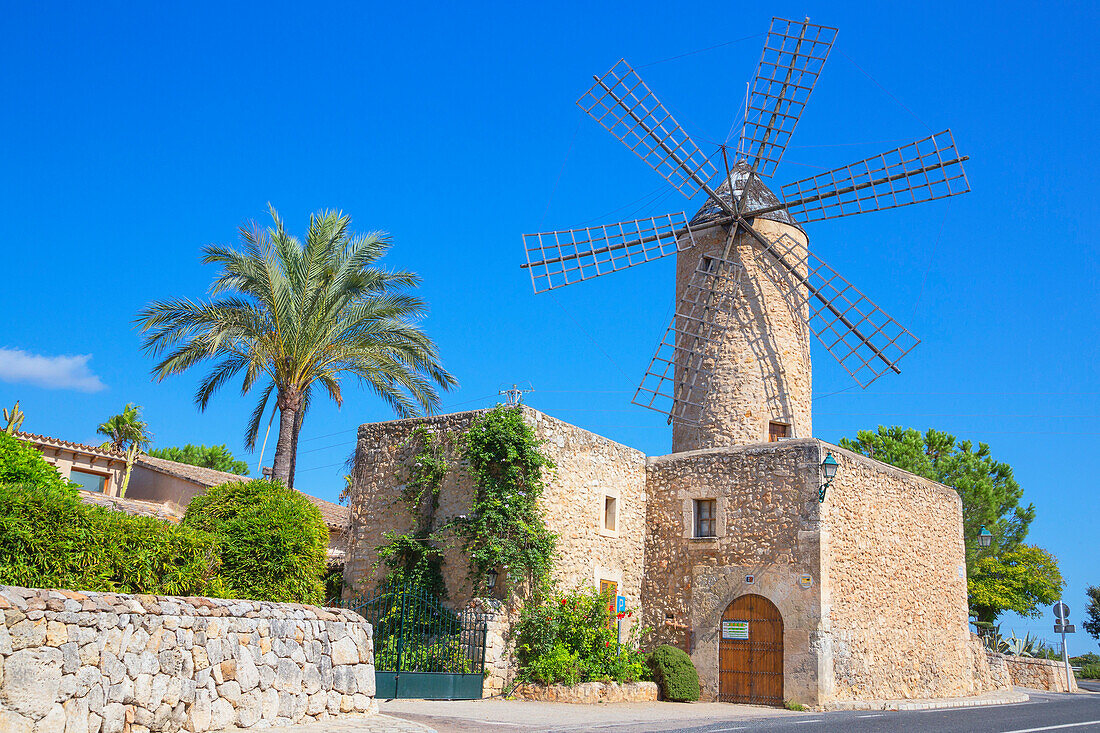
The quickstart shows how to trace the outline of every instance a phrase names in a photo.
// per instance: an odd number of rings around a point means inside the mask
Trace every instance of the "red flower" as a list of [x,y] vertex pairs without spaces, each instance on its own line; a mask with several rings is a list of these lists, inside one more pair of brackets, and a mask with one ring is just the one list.
[[564,607],[567,603],[567,599],[562,598],[561,603]]
[[610,646],[610,642],[608,641],[605,642],[605,647],[609,647]]
[[632,612],[629,612],[626,614],[628,617],[632,617]]
[[617,613],[617,619],[621,620],[622,619],[626,616],[626,614],[621,612],[619,613]]

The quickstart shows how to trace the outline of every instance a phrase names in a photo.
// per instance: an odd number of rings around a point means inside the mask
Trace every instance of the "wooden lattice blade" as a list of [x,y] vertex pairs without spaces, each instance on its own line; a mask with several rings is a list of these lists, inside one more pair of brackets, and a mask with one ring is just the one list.
[[782,157],[834,42],[837,32],[835,28],[779,18],[773,18],[750,89],[741,141],[740,150],[760,176],[771,177]]
[[866,387],[887,372],[901,373],[897,363],[921,342],[826,263],[789,235],[766,237],[750,229],[763,246],[758,252],[757,259],[761,267],[785,296],[789,307],[805,321],[809,329],[828,351],[862,387]]
[[704,362],[713,359],[722,341],[739,296],[743,271],[742,265],[714,256],[702,256],[689,282],[666,331],[632,400],[634,404],[661,412],[680,422],[697,423],[699,410],[709,388],[710,374]]
[[596,77],[596,83],[576,102],[583,110],[688,198],[707,188],[707,183],[717,176],[718,171],[626,61],[621,60],[601,77]]
[[534,290],[537,293],[592,278],[666,256],[690,247],[694,241],[685,211],[661,216],[631,220],[614,224],[551,232],[523,235],[527,261],[524,266],[529,270]]
[[966,193],[970,188],[962,163],[969,158],[959,155],[950,129],[895,149],[822,174],[784,185],[781,190],[787,211],[798,222],[809,222],[898,207]]

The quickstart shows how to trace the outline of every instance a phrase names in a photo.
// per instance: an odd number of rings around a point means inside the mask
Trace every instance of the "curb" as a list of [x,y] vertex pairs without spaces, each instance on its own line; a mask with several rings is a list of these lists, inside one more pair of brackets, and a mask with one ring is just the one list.
[[1030,699],[1026,693],[1016,692],[1008,692],[994,697],[964,698],[929,700],[881,700],[859,701],[839,701],[828,707],[834,711],[876,710],[893,711],[916,711],[991,706],[995,705],[1016,704],[1026,702]]

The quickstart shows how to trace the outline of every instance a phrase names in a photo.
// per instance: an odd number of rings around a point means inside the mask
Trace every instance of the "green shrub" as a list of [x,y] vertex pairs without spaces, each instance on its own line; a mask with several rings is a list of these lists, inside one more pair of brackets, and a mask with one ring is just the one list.
[[1082,667],[1080,672],[1076,674],[1077,677],[1085,679],[1100,679],[1100,664],[1094,663],[1093,664],[1089,664]]
[[0,484],[17,484],[42,487],[59,487],[69,485],[52,465],[45,461],[40,452],[34,446],[0,431]]
[[217,576],[218,559],[213,535],[148,517],[134,517],[81,502],[76,489],[66,484],[39,455],[39,459],[54,474],[40,484],[0,484],[0,584],[76,590],[171,595],[216,595],[222,590]]
[[625,643],[618,643],[615,620],[609,613],[611,598],[593,590],[575,590],[557,598],[552,597],[540,604],[530,603],[524,607],[517,630],[517,653],[521,680],[565,684],[602,680],[629,682],[643,679],[647,673],[643,655],[637,648],[637,639],[641,631],[635,626]]
[[317,508],[302,494],[269,480],[256,480],[245,482],[231,482],[211,488],[190,500],[181,526],[213,533],[217,538],[225,591],[230,597],[268,601],[318,604],[323,602],[328,531]]
[[678,648],[667,645],[661,645],[656,648],[647,660],[663,699],[670,701],[694,701],[699,699],[700,691],[697,672],[688,654]]

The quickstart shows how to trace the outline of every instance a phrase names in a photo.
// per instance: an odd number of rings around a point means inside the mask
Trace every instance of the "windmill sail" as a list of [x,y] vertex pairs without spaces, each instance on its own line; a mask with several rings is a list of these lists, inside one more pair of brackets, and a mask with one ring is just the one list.
[[803,223],[899,207],[965,193],[971,190],[962,164],[969,158],[959,155],[950,129],[887,152],[831,171],[785,185],[781,189],[786,209],[795,220]]
[[697,423],[699,409],[708,390],[710,373],[706,363],[715,357],[739,296],[744,269],[739,263],[728,261],[716,256],[702,256],[668,327],[631,402],[663,413],[681,422]]
[[769,177],[773,175],[812,91],[837,34],[838,29],[809,23],[773,18],[750,90],[742,134],[740,150],[760,176]]
[[717,174],[717,169],[708,159],[625,60],[621,60],[601,77],[596,77],[596,83],[576,102],[582,109],[688,198],[708,188],[708,184]]
[[[552,232],[523,235],[529,273],[536,293],[567,285],[660,258],[692,246],[694,240],[685,212],[678,213],[605,225]],[[680,240],[685,232],[689,237]]]
[[864,388],[888,371],[899,372],[897,362],[921,342],[826,263],[788,235],[769,239],[747,225],[746,227],[764,247],[758,251],[757,260],[761,267],[785,295],[789,307],[806,322],[810,330],[856,382]]

